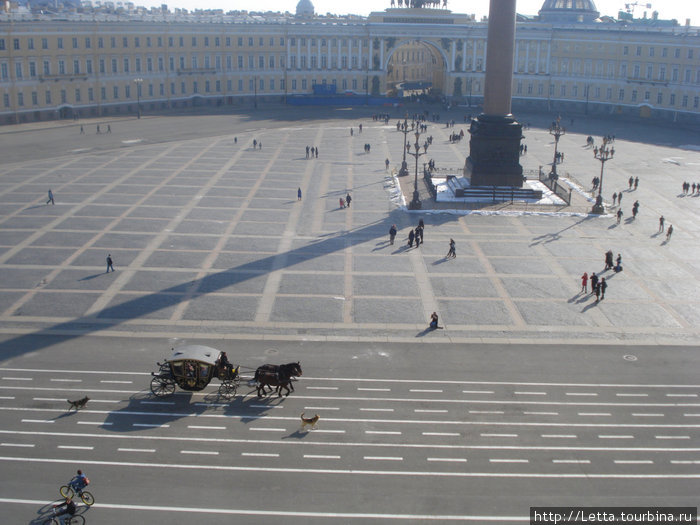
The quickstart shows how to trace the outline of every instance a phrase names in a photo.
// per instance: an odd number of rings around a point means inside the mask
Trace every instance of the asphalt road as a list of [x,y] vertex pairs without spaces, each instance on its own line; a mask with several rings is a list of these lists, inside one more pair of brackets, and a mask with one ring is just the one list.
[[[388,519],[414,523],[428,519],[498,523],[527,522],[530,506],[674,506],[697,505],[700,411],[697,349],[687,347],[456,345],[226,341],[205,343],[227,351],[232,363],[242,365],[244,376],[264,362],[281,363],[300,359],[304,372],[290,397],[258,399],[244,381],[232,402],[217,398],[215,383],[203,392],[155,399],[148,390],[151,372],[173,345],[198,341],[165,341],[158,338],[52,337],[33,345],[40,350],[4,361],[0,370],[0,460],[4,474],[0,486],[5,513],[15,524],[32,522],[58,494],[58,489],[78,467],[87,471],[97,503],[84,513],[89,523],[189,523],[194,518],[205,523],[322,523],[374,523]],[[321,415],[317,430],[300,431],[299,413]],[[92,398],[83,411],[68,413],[66,400],[85,396]]]

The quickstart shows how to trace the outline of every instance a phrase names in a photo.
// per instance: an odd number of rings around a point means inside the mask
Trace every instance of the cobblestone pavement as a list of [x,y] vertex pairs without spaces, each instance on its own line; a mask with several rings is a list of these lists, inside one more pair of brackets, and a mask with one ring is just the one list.
[[[684,146],[700,146],[699,133],[580,119],[559,142],[566,159],[558,171],[586,183],[601,170],[585,143],[586,134],[616,133],[616,156],[605,165],[604,196],[622,190],[624,218],[619,226],[613,216],[586,216],[587,201],[577,196],[579,216],[517,215],[532,208],[499,204],[496,208],[517,213],[500,215],[462,215],[446,210],[406,211],[392,203],[395,181],[384,168],[385,159],[398,166],[404,136],[396,131],[394,119],[386,126],[369,118],[368,110],[326,111],[312,119],[282,108],[262,115],[175,116],[113,121],[113,134],[79,134],[79,124],[18,127],[14,135],[4,128],[0,150],[8,161],[0,169],[0,329],[7,333],[59,333],[163,335],[185,337],[447,342],[494,341],[599,343],[698,344],[700,306],[698,197],[681,194],[682,181],[699,182],[700,152]],[[467,127],[459,121],[452,130],[438,124],[428,127],[434,140],[428,156],[442,166],[462,166],[468,150],[468,135],[461,144],[449,144],[447,134]],[[526,169],[535,169],[551,160],[553,142],[546,129],[548,117],[535,118],[525,137],[529,152],[521,162]],[[603,272],[609,286],[604,301],[580,293],[580,274],[603,271],[603,253],[608,250],[623,256],[623,273]],[[421,217],[425,222],[425,245],[408,249],[405,238]],[[444,330],[426,331],[429,314],[437,310]],[[657,228],[662,213],[675,232],[670,242]],[[456,240],[457,259],[445,260],[450,237]],[[388,229],[393,222],[400,229],[395,245],[388,243]],[[305,146],[318,146],[318,159],[306,159]],[[627,190],[629,176],[641,178],[638,190]],[[351,207],[340,209],[338,200],[351,192]],[[105,273],[107,253],[112,255],[116,272]],[[639,199],[640,216],[631,220],[631,205]],[[405,194],[413,190],[411,177],[401,180]],[[57,204],[45,204],[50,187]]]

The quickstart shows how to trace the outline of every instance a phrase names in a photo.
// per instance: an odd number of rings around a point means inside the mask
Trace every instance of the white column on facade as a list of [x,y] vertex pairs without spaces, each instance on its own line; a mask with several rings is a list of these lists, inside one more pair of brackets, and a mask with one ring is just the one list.
[[525,41],[526,46],[526,50],[525,65],[525,71],[526,73],[530,73],[529,68],[529,55],[530,41]]
[[331,57],[332,53],[331,46],[332,40],[330,37],[327,41],[327,62],[326,69],[330,69],[331,67],[332,62]]
[[342,39],[338,37],[337,41],[338,45],[337,50],[337,68],[340,70],[342,67],[341,55],[342,43]]
[[545,69],[545,73],[548,74],[550,73],[550,69],[551,49],[551,41],[547,43],[547,53]]
[[286,43],[286,48],[287,53],[286,62],[286,68],[289,68],[290,64],[291,50],[290,42],[290,38],[288,37],[287,36]]
[[514,61],[513,70],[516,74],[518,72],[519,60],[519,49],[520,41],[516,40],[515,46]]
[[462,40],[462,71],[466,73],[466,62],[467,64],[466,57],[466,40]]
[[473,40],[472,46],[473,44],[472,53],[472,72],[476,71],[476,67],[477,55],[476,56],[477,48],[477,42]]
[[456,46],[456,41],[453,40],[451,46],[451,63],[450,72],[453,72],[455,69]]
[[362,70],[362,50],[363,40],[359,38],[358,43],[358,69]]
[[296,61],[296,65],[297,69],[301,69],[301,59],[300,61],[301,53],[300,45],[301,39],[297,37]]
[[487,70],[486,69],[486,63],[487,53],[488,41],[486,40],[485,39],[483,48],[482,65],[483,71]]
[[352,70],[352,49],[353,39],[349,37],[348,42],[348,70]]
[[384,43],[383,39],[380,39],[380,67],[381,69],[384,65]]
[[373,40],[370,35],[369,40],[369,50],[368,65],[368,69],[373,69]]
[[318,46],[317,47],[317,68],[321,68],[321,46],[322,38],[318,38],[317,41]]
[[538,40],[537,44],[536,55],[536,60],[535,73],[537,74],[539,73],[540,65],[540,55],[541,41]]
[[311,69],[311,59],[310,61],[311,55],[311,40],[309,37],[307,40],[307,47],[306,51],[307,59],[306,64],[307,62],[307,69]]

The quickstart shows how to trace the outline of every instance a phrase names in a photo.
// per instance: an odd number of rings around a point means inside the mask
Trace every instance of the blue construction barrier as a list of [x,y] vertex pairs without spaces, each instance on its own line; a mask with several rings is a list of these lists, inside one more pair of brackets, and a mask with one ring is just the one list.
[[351,95],[300,95],[296,96],[287,96],[287,105],[304,106],[309,106],[313,105],[324,106],[361,106],[365,105],[372,106],[388,106],[397,107],[403,104],[403,100],[398,98],[393,98],[373,96]]

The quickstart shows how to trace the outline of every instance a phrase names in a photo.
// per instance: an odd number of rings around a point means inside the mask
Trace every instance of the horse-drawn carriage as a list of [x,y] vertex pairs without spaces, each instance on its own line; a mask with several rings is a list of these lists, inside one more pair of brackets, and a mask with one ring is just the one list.
[[221,383],[218,392],[220,396],[230,399],[235,395],[240,382],[239,367],[234,367],[229,363],[226,353],[207,346],[197,345],[188,345],[174,349],[170,358],[161,363],[157,363],[160,368],[159,372],[152,372],[151,389],[153,394],[160,397],[173,394],[177,386],[184,390],[191,391],[201,391],[210,383],[213,378],[217,378]]
[[[173,349],[171,357],[157,364],[161,369],[157,372],[152,372],[151,393],[160,397],[173,394],[178,386],[186,391],[200,391],[207,387],[214,377],[221,382],[218,391],[219,396],[230,399],[235,395],[240,382],[240,366],[234,367],[229,363],[226,353],[207,346],[197,345],[187,345]],[[302,375],[300,362],[279,365],[266,364],[258,367],[252,380],[255,384],[259,398],[268,393],[267,388],[274,389],[281,397],[283,387],[287,397],[294,389],[293,382],[294,378]]]

